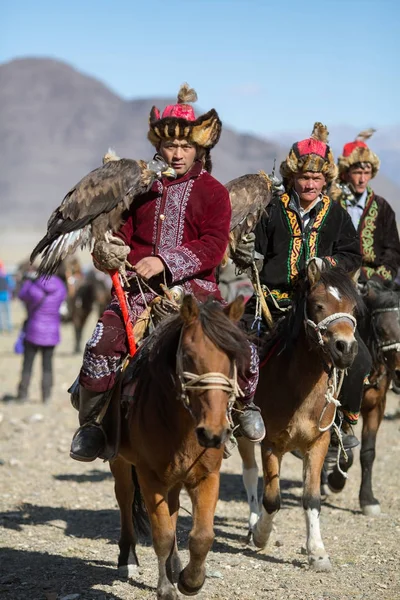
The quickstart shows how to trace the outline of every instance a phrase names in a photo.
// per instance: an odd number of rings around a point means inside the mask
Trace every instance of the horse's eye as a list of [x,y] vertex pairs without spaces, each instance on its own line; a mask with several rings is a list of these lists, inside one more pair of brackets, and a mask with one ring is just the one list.
[[316,306],[317,310],[322,311],[324,308],[325,307],[321,304],[317,304]]

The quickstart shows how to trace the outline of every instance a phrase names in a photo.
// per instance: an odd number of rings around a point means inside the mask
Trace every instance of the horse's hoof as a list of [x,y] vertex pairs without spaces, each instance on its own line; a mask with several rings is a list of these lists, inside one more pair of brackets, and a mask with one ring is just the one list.
[[168,586],[168,588],[164,589],[158,589],[157,592],[157,600],[178,600],[178,595],[174,587],[172,586]]
[[139,569],[138,565],[130,564],[126,565],[122,565],[118,567],[118,572],[119,578],[126,580],[131,579],[136,579],[139,575]]
[[257,531],[253,529],[253,535],[252,537],[254,545],[258,548],[264,549],[268,542],[268,538],[263,535],[257,535]]
[[309,556],[308,560],[309,564],[311,570],[315,572],[330,572],[332,569],[332,565],[328,556],[329,555],[323,555],[319,556],[315,555],[313,556]]
[[376,517],[381,515],[381,508],[379,503],[375,504],[365,505],[361,507],[361,508],[363,515],[367,516],[368,517]]
[[334,481],[328,477],[328,482],[326,487],[328,487],[329,491],[329,495],[333,494],[337,494],[342,492],[345,486],[346,481],[347,480],[343,478],[343,484],[342,486],[342,481],[338,481],[336,477]]
[[204,584],[205,578],[201,584],[201,585],[193,587],[185,583],[183,575],[184,571],[183,570],[180,574],[178,582],[178,590],[183,594],[189,596],[193,596],[197,594],[202,588]]

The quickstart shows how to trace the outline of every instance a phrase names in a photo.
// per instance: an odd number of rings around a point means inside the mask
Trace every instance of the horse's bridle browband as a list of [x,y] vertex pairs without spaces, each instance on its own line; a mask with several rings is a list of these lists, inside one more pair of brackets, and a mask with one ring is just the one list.
[[219,390],[229,394],[228,403],[228,414],[229,414],[237,398],[244,395],[238,384],[237,377],[237,369],[236,362],[233,363],[233,377],[231,378],[220,372],[209,372],[200,375],[183,370],[182,355],[182,340],[184,328],[182,326],[176,357],[176,373],[180,383],[181,389],[180,397],[184,406],[190,411],[190,400],[188,392],[191,391]]
[[400,306],[384,308],[376,309],[371,312],[371,323],[376,345],[378,352],[380,351],[383,353],[388,352],[393,350],[400,351],[400,341],[396,341],[380,342],[374,319],[377,314],[389,312],[400,312]]

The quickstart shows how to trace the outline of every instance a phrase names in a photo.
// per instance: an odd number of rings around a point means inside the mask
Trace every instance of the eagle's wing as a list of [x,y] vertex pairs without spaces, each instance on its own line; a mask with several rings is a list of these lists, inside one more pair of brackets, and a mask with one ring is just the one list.
[[43,259],[39,268],[40,272],[47,273],[54,272],[63,258],[67,255],[73,253],[79,246],[83,247],[91,241],[91,223],[99,216],[108,213],[129,196],[131,198],[141,192],[141,176],[145,163],[129,159],[112,160],[92,171],[80,180],[66,195],[60,205],[53,212],[48,221],[46,234],[33,250],[30,259],[32,263],[38,254],[43,253]]
[[238,243],[242,236],[253,231],[272,198],[272,184],[270,178],[263,172],[256,174],[250,174],[242,176],[231,181],[226,184],[230,197],[232,209],[230,241],[229,248],[231,254],[233,253]]
[[53,223],[56,216],[70,222],[70,227],[81,228],[101,214],[108,213],[131,192],[133,196],[140,186],[141,166],[137,161],[129,159],[121,159],[115,161],[111,161],[92,171],[84,177],[67,193],[59,207],[53,213],[49,220],[48,227]]

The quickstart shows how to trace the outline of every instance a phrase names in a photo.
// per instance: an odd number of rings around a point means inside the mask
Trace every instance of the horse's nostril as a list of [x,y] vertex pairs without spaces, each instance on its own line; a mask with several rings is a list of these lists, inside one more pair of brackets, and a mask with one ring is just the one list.
[[197,427],[196,432],[197,438],[200,445],[207,448],[219,448],[224,441],[225,436],[216,435],[211,431],[204,427]]
[[335,346],[338,352],[343,354],[344,353],[346,352],[347,348],[348,345],[343,341],[341,340],[339,340],[335,342]]

